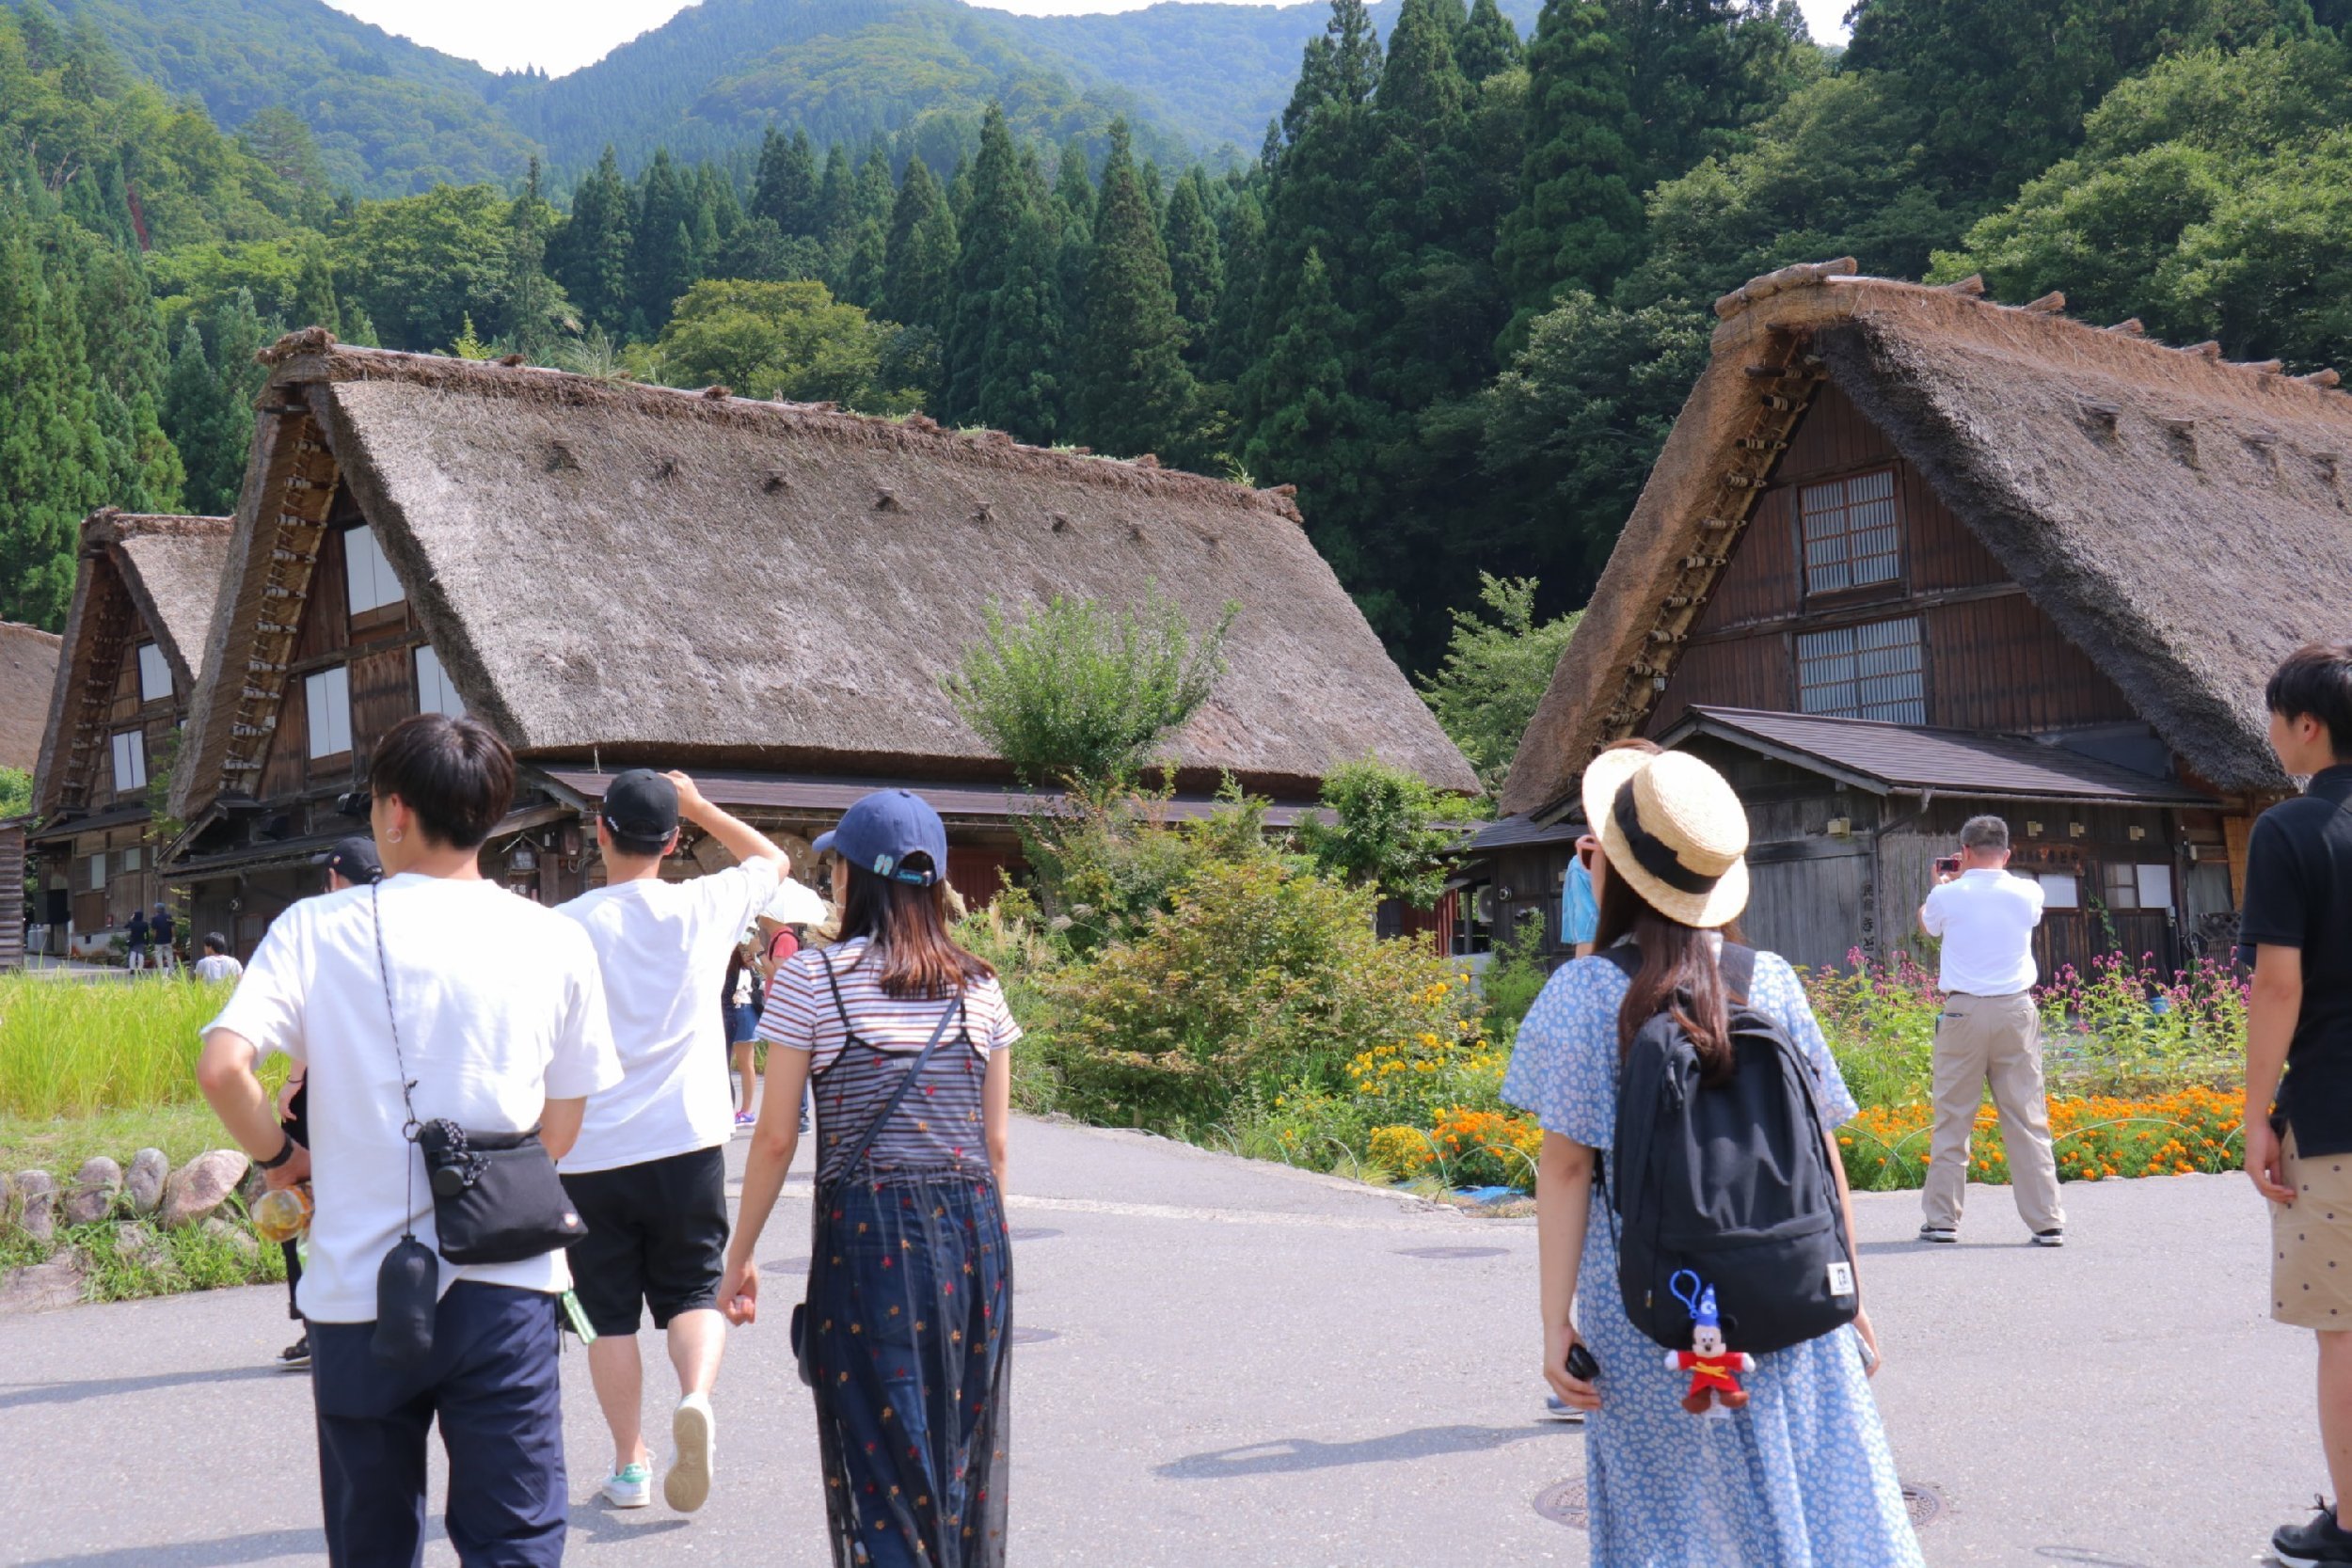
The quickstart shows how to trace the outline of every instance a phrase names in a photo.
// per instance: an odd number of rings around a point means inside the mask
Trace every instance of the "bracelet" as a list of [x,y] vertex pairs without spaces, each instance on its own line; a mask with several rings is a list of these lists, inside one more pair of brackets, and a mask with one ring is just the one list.
[[268,1159],[256,1162],[257,1168],[266,1171],[281,1167],[291,1160],[297,1146],[290,1133],[285,1133],[283,1145],[278,1153]]

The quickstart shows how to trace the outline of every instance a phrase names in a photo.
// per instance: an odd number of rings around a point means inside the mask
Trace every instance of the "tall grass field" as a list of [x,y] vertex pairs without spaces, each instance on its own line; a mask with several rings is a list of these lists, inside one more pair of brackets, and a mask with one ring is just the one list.
[[231,989],[168,977],[130,981],[76,981],[0,975],[0,1117],[29,1118],[88,1117],[106,1113],[201,1102],[194,1076],[201,1029],[218,1013]]

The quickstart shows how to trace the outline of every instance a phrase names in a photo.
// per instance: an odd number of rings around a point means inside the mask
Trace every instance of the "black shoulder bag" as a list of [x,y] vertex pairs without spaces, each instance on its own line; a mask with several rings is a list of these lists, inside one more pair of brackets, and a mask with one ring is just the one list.
[[[884,1104],[856,1140],[840,1170],[846,1173],[855,1170],[879,1134],[920,1076],[946,1033],[948,1024],[965,1010],[961,989],[943,1012],[929,1039]],[[807,1331],[807,1302],[795,1305],[789,1322],[789,1339],[802,1383],[814,1386],[813,1349]],[[818,958],[825,965],[845,1028],[845,1047],[852,1037],[846,1008],[841,1007],[839,989],[829,959]],[[820,1181],[812,1196],[812,1216],[820,1221],[827,1203],[826,1190]]]
[[409,1095],[415,1082],[407,1078],[400,1048],[376,888],[370,890],[388,1012],[408,1118],[403,1132],[423,1153],[433,1192],[438,1253],[459,1266],[516,1262],[559,1250],[587,1233],[535,1129],[520,1132],[471,1132],[446,1118],[421,1122]]

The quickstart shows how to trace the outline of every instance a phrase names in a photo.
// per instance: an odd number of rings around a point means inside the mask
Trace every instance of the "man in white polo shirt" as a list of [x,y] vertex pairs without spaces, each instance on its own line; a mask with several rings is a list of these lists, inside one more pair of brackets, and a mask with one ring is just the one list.
[[1982,815],[1963,825],[1959,856],[1939,863],[1937,881],[1918,913],[1922,930],[1942,940],[1940,987],[1947,994],[1933,1047],[1933,1126],[1920,1239],[1936,1243],[1956,1243],[1965,1191],[1971,1133],[1987,1083],[2000,1120],[2014,1201],[2037,1245],[2062,1246],[2064,1220],[2048,1124],[2041,1055],[2040,1018],[2031,991],[2039,977],[2030,942],[2044,907],[2040,881],[2009,874],[2010,835],[2003,818]]
[[[596,1338],[587,1350],[591,1379],[614,1440],[615,1457],[602,1494],[616,1508],[645,1507],[651,1500],[651,1454],[642,1433],[643,1368],[637,1335],[642,1306],[664,1336],[682,1396],[671,1418],[675,1453],[662,1484],[666,1501],[679,1513],[698,1510],[707,1498],[716,1440],[709,1397],[720,1366],[726,1325],[717,1305],[729,1230],[725,1194],[725,1147],[735,1131],[726,1034],[715,1000],[740,935],[771,899],[787,867],[783,851],[755,829],[709,802],[684,773],[631,768],[608,784],[596,826],[607,883],[557,909],[585,929],[599,959],[612,1035],[625,1075],[619,1085],[591,1100],[579,1138],[559,1164],[567,1192],[589,1231],[569,1248],[578,1298]],[[738,864],[687,881],[664,880],[663,860],[676,849],[681,817],[706,832]]]

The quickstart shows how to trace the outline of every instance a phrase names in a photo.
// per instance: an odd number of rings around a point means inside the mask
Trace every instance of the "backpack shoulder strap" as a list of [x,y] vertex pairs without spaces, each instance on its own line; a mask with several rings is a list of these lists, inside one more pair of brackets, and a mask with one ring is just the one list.
[[1638,975],[1642,960],[1638,947],[1629,942],[1614,943],[1608,948],[1597,950],[1593,956],[1610,963],[1625,974],[1629,980]]

